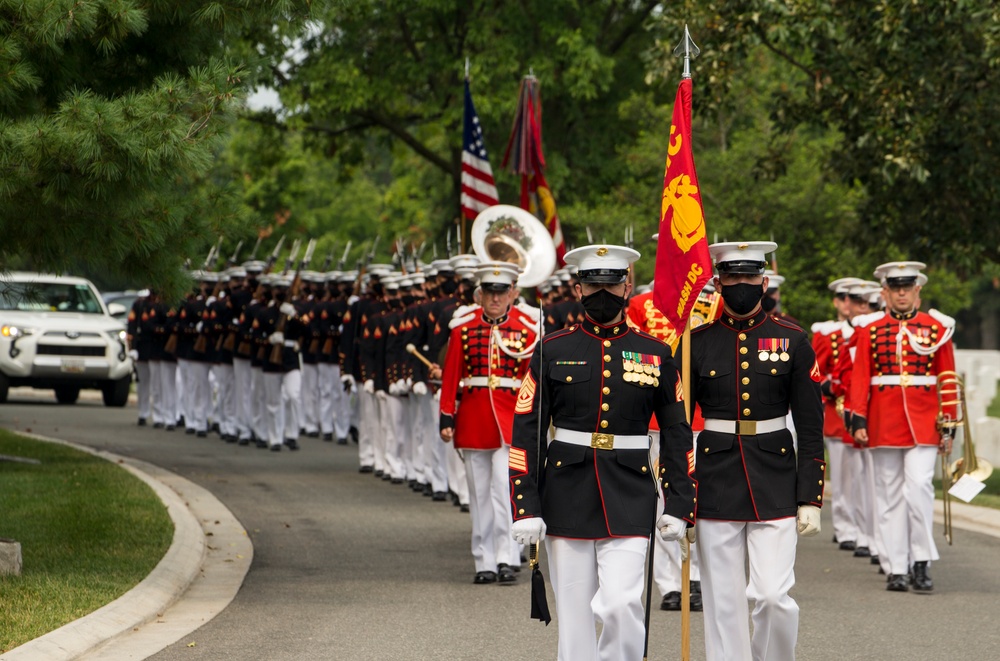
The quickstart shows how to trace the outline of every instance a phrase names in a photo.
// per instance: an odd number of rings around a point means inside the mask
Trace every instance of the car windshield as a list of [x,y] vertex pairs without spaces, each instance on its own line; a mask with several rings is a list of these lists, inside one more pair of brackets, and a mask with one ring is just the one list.
[[34,282],[0,282],[0,310],[9,310],[43,312],[58,311],[98,314],[104,313],[99,301],[87,284],[74,284],[36,281]]

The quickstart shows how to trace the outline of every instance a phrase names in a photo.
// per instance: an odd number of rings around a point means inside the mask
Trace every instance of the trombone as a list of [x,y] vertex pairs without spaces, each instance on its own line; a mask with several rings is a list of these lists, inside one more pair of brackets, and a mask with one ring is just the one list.
[[963,452],[961,457],[949,463],[950,448],[941,454],[942,496],[943,504],[944,534],[949,546],[953,544],[951,502],[950,489],[963,475],[967,475],[981,482],[986,480],[993,472],[993,467],[987,460],[976,456],[968,413],[964,382],[956,371],[946,371],[938,374],[937,387],[939,410],[937,421],[938,432],[954,431],[961,427],[963,432]]

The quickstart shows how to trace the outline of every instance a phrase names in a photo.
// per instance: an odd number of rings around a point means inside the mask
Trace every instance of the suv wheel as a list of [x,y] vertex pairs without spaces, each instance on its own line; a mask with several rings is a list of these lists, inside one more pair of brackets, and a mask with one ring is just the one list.
[[78,399],[80,391],[80,387],[68,386],[62,386],[55,388],[55,395],[58,403],[63,404],[75,404]]
[[0,403],[6,403],[8,396],[9,389],[10,385],[9,379],[4,375],[0,372]]
[[114,381],[109,381],[102,386],[103,401],[106,407],[123,407],[127,405],[131,384],[131,374]]

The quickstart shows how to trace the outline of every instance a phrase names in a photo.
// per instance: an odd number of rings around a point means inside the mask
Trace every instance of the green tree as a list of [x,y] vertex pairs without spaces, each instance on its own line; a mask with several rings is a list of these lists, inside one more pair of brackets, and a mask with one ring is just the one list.
[[4,238],[0,253],[0,264],[57,270],[78,267],[116,277],[131,277],[177,289],[183,279],[178,268],[184,258],[202,253],[218,234],[246,224],[237,190],[226,182],[207,179],[221,134],[228,128],[244,86],[245,69],[225,45],[251,26],[294,16],[298,4],[292,0],[204,0],[181,3],[128,0],[0,0],[0,64],[7,75],[0,78],[0,221]]

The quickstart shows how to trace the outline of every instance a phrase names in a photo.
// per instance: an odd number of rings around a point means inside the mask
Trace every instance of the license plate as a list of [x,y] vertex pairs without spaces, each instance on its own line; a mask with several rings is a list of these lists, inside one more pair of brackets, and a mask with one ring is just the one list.
[[73,359],[63,359],[61,362],[61,371],[67,373],[83,373],[85,370],[85,364],[83,360]]

